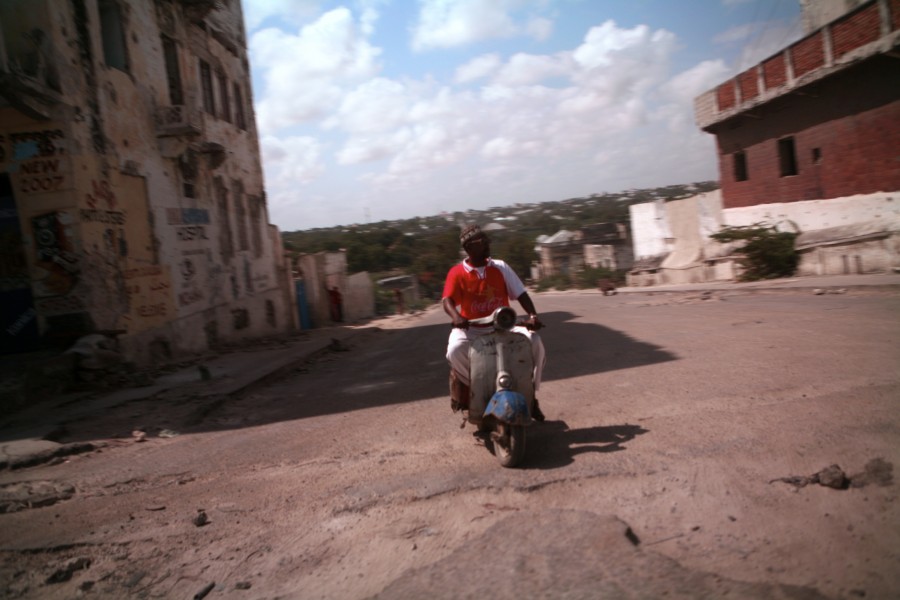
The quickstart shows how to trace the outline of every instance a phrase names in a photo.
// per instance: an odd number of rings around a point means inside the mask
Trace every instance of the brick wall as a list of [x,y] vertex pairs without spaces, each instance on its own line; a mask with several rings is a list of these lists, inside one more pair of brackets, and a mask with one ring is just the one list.
[[856,11],[833,23],[831,29],[833,54],[836,59],[853,50],[869,43],[876,41],[880,36],[880,19],[878,3],[873,3],[860,10]]
[[784,52],[773,57],[763,63],[763,71],[764,85],[767,90],[773,89],[784,85],[787,81],[786,62]]
[[718,110],[722,111],[732,108],[736,105],[736,95],[733,81],[730,80],[719,86],[716,91]]
[[889,4],[889,8],[891,17],[891,31],[895,31],[900,30],[900,0],[890,0]]
[[824,43],[822,30],[802,40],[801,40],[791,47],[791,53],[794,72],[794,76],[798,78],[807,73],[822,67],[825,63]]
[[738,82],[740,91],[741,101],[747,101],[759,96],[758,77],[758,72],[756,67],[753,68],[738,75]]
[[[769,203],[821,199],[900,190],[900,88],[897,83],[895,59],[886,57],[874,65],[863,66],[843,76],[821,84],[808,96],[794,96],[759,108],[755,118],[737,122],[716,132],[724,208],[734,208]],[[797,175],[781,176],[778,139],[792,137],[794,141]],[[733,158],[736,151],[743,151],[746,157],[747,181],[735,181]]]

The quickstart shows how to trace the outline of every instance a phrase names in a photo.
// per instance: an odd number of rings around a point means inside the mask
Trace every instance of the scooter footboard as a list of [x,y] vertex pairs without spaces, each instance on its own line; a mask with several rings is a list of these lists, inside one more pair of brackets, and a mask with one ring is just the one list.
[[502,422],[514,425],[528,425],[531,421],[529,413],[529,404],[527,398],[522,394],[517,392],[506,390],[495,392],[491,398],[484,412],[485,416],[490,415]]

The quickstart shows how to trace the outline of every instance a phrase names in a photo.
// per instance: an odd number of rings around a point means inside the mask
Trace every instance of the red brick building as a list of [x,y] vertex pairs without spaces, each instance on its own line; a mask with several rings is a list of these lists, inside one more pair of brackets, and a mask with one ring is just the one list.
[[[867,223],[866,231],[872,232],[871,221],[884,221],[882,240],[895,239],[880,245],[887,254],[897,253],[896,226],[900,202],[900,0],[872,0],[865,2],[831,2],[830,9],[839,4],[838,16],[774,55],[695,99],[695,117],[701,129],[716,136],[724,213],[746,209],[747,220],[763,215],[786,220],[808,217],[798,228],[803,231],[841,227],[846,238],[848,225]],[[840,264],[858,265],[848,272],[881,270],[898,260],[889,258],[848,260],[845,255]],[[820,265],[807,269],[807,274],[841,271]],[[817,239],[840,243],[834,236],[819,235]],[[801,211],[799,206],[785,208],[785,203],[809,203]],[[854,215],[854,196],[867,196],[856,203],[859,209]],[[828,209],[836,209],[840,214],[830,219]],[[779,204],[767,212],[762,205]],[[742,224],[731,219],[726,216],[726,224]],[[842,13],[844,6],[854,7]]]

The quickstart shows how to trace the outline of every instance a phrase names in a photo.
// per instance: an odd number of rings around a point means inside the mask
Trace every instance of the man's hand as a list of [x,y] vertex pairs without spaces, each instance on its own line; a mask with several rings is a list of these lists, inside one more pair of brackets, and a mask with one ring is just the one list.
[[453,328],[468,329],[469,327],[469,321],[460,315],[454,301],[450,298],[442,298],[442,305],[445,312],[451,319]]
[[453,318],[452,323],[452,328],[459,328],[465,330],[469,328],[469,321],[462,317],[457,315],[457,316]]
[[539,319],[537,314],[530,314],[527,320],[524,321],[523,324],[527,329],[531,330],[535,330],[541,329],[544,325]]

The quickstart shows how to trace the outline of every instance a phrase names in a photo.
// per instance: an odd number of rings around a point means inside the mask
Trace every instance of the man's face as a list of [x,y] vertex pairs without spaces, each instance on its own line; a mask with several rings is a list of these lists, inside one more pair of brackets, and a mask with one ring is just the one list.
[[486,258],[490,253],[490,240],[486,235],[481,234],[471,240],[470,240],[465,244],[464,249],[470,258]]

